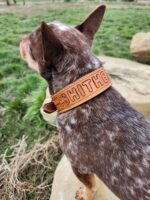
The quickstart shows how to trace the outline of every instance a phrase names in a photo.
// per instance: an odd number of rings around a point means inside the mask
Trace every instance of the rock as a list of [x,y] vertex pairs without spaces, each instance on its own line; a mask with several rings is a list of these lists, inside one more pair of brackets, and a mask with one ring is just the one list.
[[142,32],[138,33],[134,35],[132,40],[131,43],[130,47],[131,53],[137,60],[145,63],[150,63],[150,32],[148,33],[147,33]]
[[[43,107],[41,107],[41,109],[40,110],[43,117],[45,121],[46,121],[50,124],[54,126],[56,126],[56,112],[49,114],[43,111]],[[42,106],[45,104],[51,101],[51,98],[48,87],[46,91],[46,96]]]
[[104,66],[108,72],[111,76],[113,84],[113,85],[137,110],[141,112],[145,115],[150,117],[150,65],[143,64],[125,59],[109,57],[107,56],[101,56],[98,58],[104,62]]
[[[75,194],[78,189],[83,186],[82,183],[81,184],[73,173],[69,162],[65,156],[64,155],[58,166],[55,172],[53,185],[50,200],[75,200]],[[97,188],[97,189],[94,200],[120,200],[99,180],[96,176]]]

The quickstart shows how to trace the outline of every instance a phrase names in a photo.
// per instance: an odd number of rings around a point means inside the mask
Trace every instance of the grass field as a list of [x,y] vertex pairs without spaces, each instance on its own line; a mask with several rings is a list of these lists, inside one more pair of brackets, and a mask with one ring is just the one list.
[[[27,34],[38,26],[42,20],[47,22],[54,21],[60,21],[71,25],[80,23],[88,14],[91,10],[88,8],[71,8],[49,9],[37,16],[34,15],[26,16],[24,11],[23,14],[16,12],[16,14],[10,13],[6,13],[0,14],[0,128],[1,126],[0,135],[0,153],[4,152],[4,150],[17,142],[24,134],[27,138],[27,143],[31,145],[39,138],[43,136],[48,136],[48,138],[55,137],[54,128],[47,124],[42,118],[39,111],[44,99],[46,84],[44,80],[27,68],[26,64],[21,60],[19,52],[19,38],[23,35]],[[104,18],[100,31],[97,33],[93,48],[94,53],[98,55],[100,54],[112,56],[132,59],[132,58],[129,52],[129,45],[132,37],[136,32],[143,31],[150,31],[150,14],[149,9],[136,9],[138,8],[126,9],[121,8],[119,9],[108,9]]]
[[[55,9],[45,11],[42,15],[36,16],[26,16],[23,14],[14,14],[10,13],[0,14],[0,122],[1,130],[0,134],[1,144],[1,151],[6,148],[11,144],[24,135],[28,136],[28,140],[31,142],[35,139],[44,135],[47,130],[49,131],[53,129],[42,120],[39,109],[40,109],[45,94],[46,82],[37,75],[28,69],[25,63],[21,60],[19,52],[19,38],[23,35],[28,33],[38,26],[41,21],[43,20],[47,22],[57,20],[69,24],[77,24],[83,20],[86,15],[90,12],[89,8],[71,8],[67,9],[61,9],[53,10]],[[100,31],[97,33],[93,48],[94,54],[101,54],[118,57],[131,58],[129,51],[130,40],[135,33],[141,31],[149,31],[150,27],[150,13],[148,9],[135,9],[108,9],[104,18]]]

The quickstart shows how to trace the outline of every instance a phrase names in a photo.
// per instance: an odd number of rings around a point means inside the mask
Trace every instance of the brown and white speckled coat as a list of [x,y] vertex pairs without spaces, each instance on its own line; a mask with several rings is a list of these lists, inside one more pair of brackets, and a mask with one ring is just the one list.
[[[93,173],[100,177],[107,186],[122,200],[150,200],[150,120],[145,118],[142,114],[138,112],[111,86],[108,90],[99,95],[87,102],[67,112],[61,114],[57,113],[57,121],[59,132],[60,143],[63,151],[69,159],[73,169],[78,178],[85,184],[87,190],[85,195],[81,191],[76,195],[76,199],[93,200],[94,184]],[[91,46],[94,35],[98,29],[102,20],[105,9],[105,6],[100,6],[81,24],[75,27],[71,27],[58,23],[54,23],[47,25],[43,22],[40,28],[37,29],[28,36],[22,39],[20,46],[22,57],[28,62],[29,66],[40,73],[48,82],[51,94],[56,92],[86,74],[96,69],[102,65],[101,61],[94,56],[91,51]]]

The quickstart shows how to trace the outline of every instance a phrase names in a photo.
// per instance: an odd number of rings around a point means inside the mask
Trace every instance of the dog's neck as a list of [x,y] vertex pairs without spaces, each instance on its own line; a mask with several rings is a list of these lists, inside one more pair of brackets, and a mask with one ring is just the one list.
[[67,69],[63,71],[60,73],[54,73],[56,72],[52,71],[52,84],[48,86],[51,87],[52,87],[53,93],[55,93],[57,92],[66,86],[83,76],[98,68],[102,66],[102,62],[96,57],[93,55],[91,55],[87,57],[83,57],[79,59],[78,60],[73,62],[69,67],[67,65]]

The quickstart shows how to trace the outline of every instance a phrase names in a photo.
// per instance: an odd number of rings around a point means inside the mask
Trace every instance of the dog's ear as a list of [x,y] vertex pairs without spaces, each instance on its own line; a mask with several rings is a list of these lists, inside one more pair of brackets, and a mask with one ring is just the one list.
[[105,7],[106,9],[105,5],[102,5],[100,6],[90,14],[86,20],[81,24],[75,27],[81,32],[88,38],[90,45],[92,45],[92,42],[95,34],[98,30],[100,26],[105,12]]
[[54,65],[58,62],[59,62],[61,55],[62,57],[63,51],[64,51],[63,46],[60,41],[57,37],[54,32],[45,22],[41,22],[41,27],[42,43],[42,64],[46,66],[53,65]]

